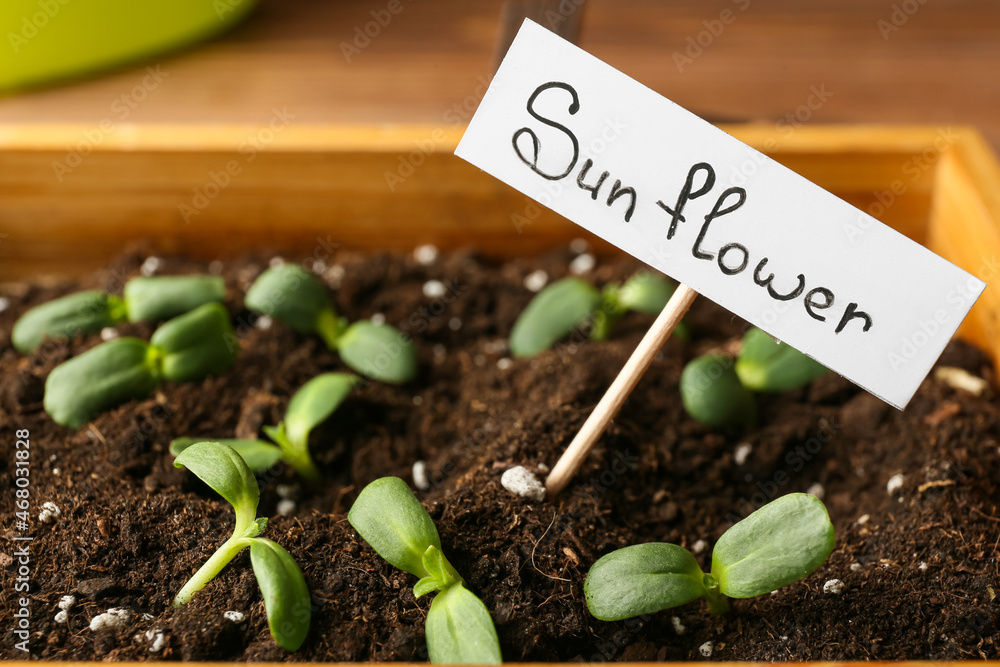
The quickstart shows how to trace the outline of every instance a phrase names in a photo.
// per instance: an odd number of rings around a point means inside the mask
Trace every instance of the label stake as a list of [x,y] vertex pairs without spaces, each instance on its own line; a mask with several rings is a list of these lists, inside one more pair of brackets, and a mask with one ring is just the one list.
[[686,285],[680,284],[668,302],[573,440],[564,452],[546,479],[546,488],[549,496],[553,496],[562,491],[576,473],[584,460],[635,387],[671,334],[686,313],[697,296],[697,292]]

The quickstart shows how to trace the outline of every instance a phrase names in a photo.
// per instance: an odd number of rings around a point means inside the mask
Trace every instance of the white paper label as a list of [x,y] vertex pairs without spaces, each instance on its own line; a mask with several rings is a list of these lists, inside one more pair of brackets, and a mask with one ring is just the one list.
[[901,409],[906,405],[984,288],[985,283],[533,22],[526,19],[457,149],[455,154],[696,291]]

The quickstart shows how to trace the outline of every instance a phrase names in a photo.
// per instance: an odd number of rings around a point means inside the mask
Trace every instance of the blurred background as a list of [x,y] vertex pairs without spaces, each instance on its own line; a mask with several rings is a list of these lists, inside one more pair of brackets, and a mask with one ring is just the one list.
[[[975,133],[958,133],[959,126],[979,127],[994,152],[1000,145],[1000,2],[994,0],[316,0],[2,0],[0,10],[0,280],[46,274],[73,275],[105,265],[132,243],[212,261],[256,246],[297,253],[326,238],[359,250],[407,250],[424,242],[452,248],[471,244],[508,256],[553,247],[579,229],[451,154],[483,96],[505,46],[526,13],[640,82],[774,156],[777,160],[923,244],[944,243],[928,223],[948,211],[964,211],[977,221],[1000,209],[1000,172]],[[961,247],[1000,242],[998,225],[982,223],[982,239],[961,241]],[[962,135],[966,168],[941,159]]]
[[[132,124],[193,123],[260,123],[268,120],[277,106],[294,115],[296,123],[460,123],[472,113],[492,73],[503,21],[501,0],[208,0],[167,2],[108,0],[6,0],[0,14],[6,44],[0,47],[0,124],[43,123],[97,126],[105,119]],[[579,22],[578,45],[683,106],[715,122],[763,122],[782,127],[821,123],[978,125],[994,148],[1000,146],[1000,3],[995,0],[599,0],[552,2],[551,27],[570,29]],[[57,66],[46,76],[43,50],[59,49],[70,63],[62,73],[115,62],[98,73],[40,85],[36,78],[61,75]],[[104,15],[92,8],[104,4],[114,8]]]

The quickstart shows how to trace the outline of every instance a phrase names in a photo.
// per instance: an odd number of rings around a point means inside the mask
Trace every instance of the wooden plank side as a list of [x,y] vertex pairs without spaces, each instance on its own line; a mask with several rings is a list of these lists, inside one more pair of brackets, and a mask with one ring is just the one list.
[[[161,252],[185,252],[206,259],[235,255],[250,247],[266,246],[281,252],[307,252],[320,238],[360,249],[406,249],[428,241],[447,249],[472,243],[496,257],[543,250],[582,234],[581,230],[450,154],[462,131],[432,126],[291,127],[269,136],[271,141],[251,151],[246,138],[256,130],[251,126],[163,126],[110,135],[78,161],[67,160],[80,136],[78,127],[0,126],[0,219],[7,237],[0,242],[0,280],[53,270],[66,275],[102,266],[129,242],[146,240]],[[892,183],[904,177],[905,165],[934,141],[935,128],[805,128],[786,134],[767,127],[737,126],[724,129],[773,155],[779,161],[922,242],[933,179],[931,170],[922,171],[888,207],[881,204]],[[71,170],[56,173],[57,162]]]
[[991,354],[995,364],[1000,365],[1000,193],[1000,167],[977,133],[968,131],[952,151],[944,158],[939,166],[928,231],[928,247],[986,282],[987,287],[959,330],[959,335],[976,344]]

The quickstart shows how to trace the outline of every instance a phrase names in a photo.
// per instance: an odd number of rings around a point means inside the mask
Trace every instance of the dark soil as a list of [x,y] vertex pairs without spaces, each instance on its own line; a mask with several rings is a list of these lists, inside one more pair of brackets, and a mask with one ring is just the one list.
[[[169,604],[184,582],[231,533],[233,510],[188,473],[173,468],[166,445],[176,435],[245,436],[279,420],[290,395],[310,377],[343,366],[317,339],[281,326],[256,327],[240,296],[269,259],[264,254],[224,266],[230,311],[242,337],[241,358],[232,371],[197,384],[163,385],[152,398],[123,405],[77,431],[56,426],[42,411],[43,379],[56,364],[101,342],[100,335],[48,345],[28,358],[9,347],[10,326],[29,307],[82,287],[111,287],[137,273],[144,255],[129,253],[107,271],[70,282],[5,286],[9,307],[0,316],[0,508],[6,547],[0,557],[0,633],[5,657],[26,658],[14,648],[15,535],[30,534],[31,657],[70,660],[166,659],[343,661],[424,659],[423,624],[430,599],[412,597],[413,579],[376,558],[346,522],[346,511],[364,484],[387,474],[411,481],[414,461],[426,461],[433,485],[420,496],[439,527],[444,550],[492,613],[507,661],[701,660],[700,646],[713,642],[712,660],[956,659],[1000,658],[1000,513],[1000,412],[992,389],[976,397],[929,377],[905,412],[898,412],[831,373],[804,390],[760,398],[762,426],[725,434],[693,423],[682,411],[676,384],[684,362],[709,348],[731,346],[743,323],[702,298],[688,317],[693,342],[670,341],[572,485],[553,502],[532,503],[505,492],[498,480],[509,465],[552,466],[651,323],[650,316],[626,316],[609,343],[571,342],[531,360],[507,360],[506,335],[532,294],[522,285],[525,275],[541,267],[554,279],[564,276],[572,253],[561,250],[539,258],[492,265],[471,253],[447,254],[427,268],[409,257],[337,255],[345,277],[332,295],[340,312],[352,320],[377,314],[415,337],[421,364],[420,378],[402,388],[372,383],[354,394],[313,438],[313,450],[329,481],[320,493],[301,492],[291,515],[277,515],[278,486],[295,482],[290,471],[273,471],[262,492],[261,515],[272,517],[265,535],[287,547],[302,567],[315,604],[310,634],[300,652],[288,654],[273,643],[246,551],[183,610]],[[601,623],[587,613],[581,586],[590,564],[615,548],[650,540],[707,545],[697,556],[708,569],[712,544],[734,520],[775,495],[820,486],[838,534],[831,560],[803,581],[759,599],[736,601],[728,617],[712,617],[700,602],[631,622]],[[26,532],[14,530],[15,429],[30,430],[31,525]],[[940,363],[964,368],[996,385],[995,371],[981,352],[954,342]],[[624,278],[640,266],[631,259],[601,261],[587,277],[597,283]],[[131,609],[132,620],[118,629],[89,630],[90,619],[112,607]],[[161,273],[204,271],[205,266],[168,258]],[[446,296],[429,300],[421,290],[428,278],[446,282]],[[54,620],[61,595],[77,596],[64,625]],[[62,512],[52,524],[36,520],[43,502],[53,502]],[[118,332],[149,337],[149,325],[122,325]],[[743,442],[753,449],[741,466],[733,455]],[[823,593],[830,578],[844,583],[841,594]],[[227,609],[245,613],[242,624],[223,618]],[[904,474],[902,487],[890,495],[887,481]],[[160,632],[160,651],[150,652]]]

